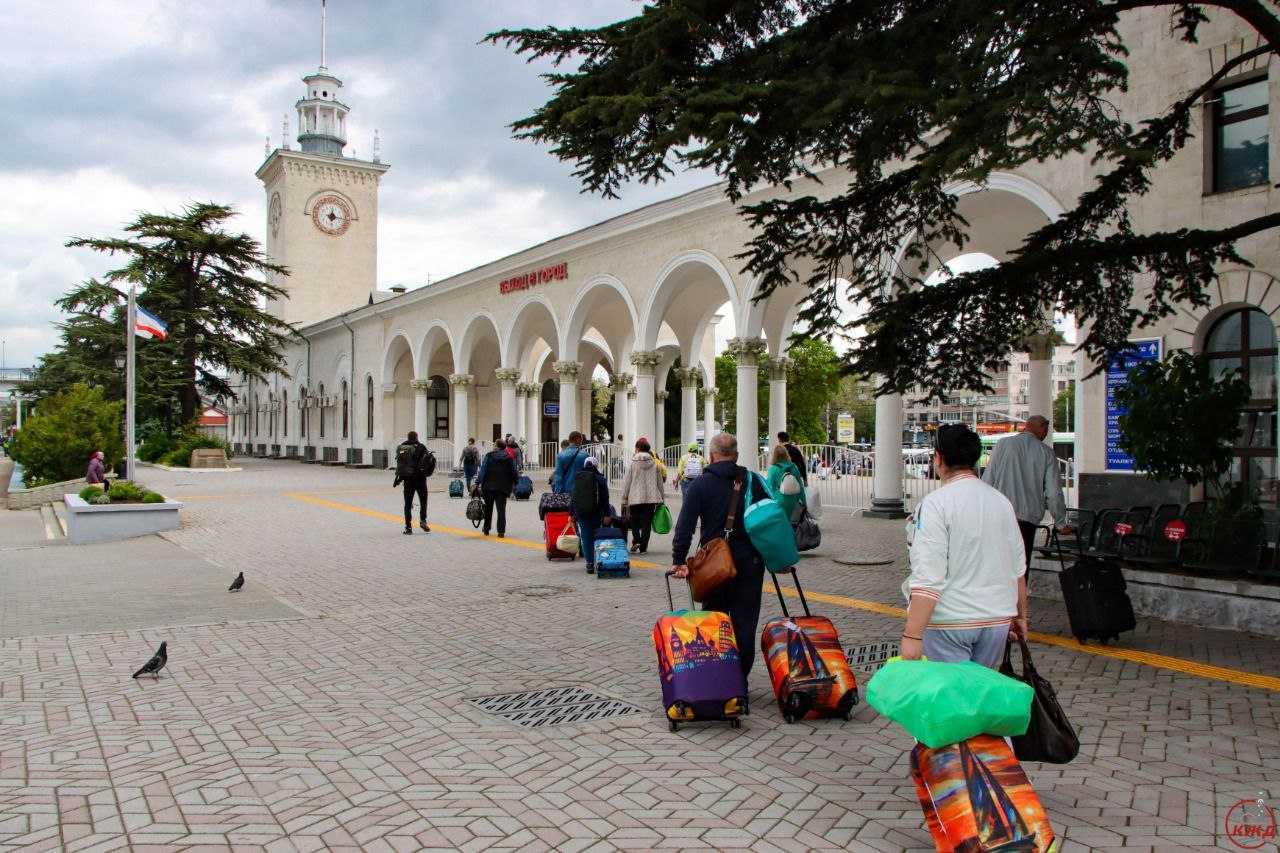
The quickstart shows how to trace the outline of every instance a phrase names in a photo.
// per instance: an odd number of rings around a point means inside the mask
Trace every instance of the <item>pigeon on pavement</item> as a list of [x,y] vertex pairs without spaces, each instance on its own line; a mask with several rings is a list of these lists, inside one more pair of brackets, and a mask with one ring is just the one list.
[[238,592],[243,586],[245,581],[243,572],[240,572],[234,580],[228,589],[228,592]]
[[144,674],[151,675],[158,679],[160,671],[167,665],[167,641],[162,642],[154,656],[136,672],[131,676],[135,679]]

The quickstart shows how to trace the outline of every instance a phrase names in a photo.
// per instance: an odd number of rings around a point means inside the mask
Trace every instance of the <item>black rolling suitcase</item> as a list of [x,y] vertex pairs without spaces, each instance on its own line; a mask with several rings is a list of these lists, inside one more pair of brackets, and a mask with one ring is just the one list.
[[1081,557],[1071,566],[1066,566],[1062,546],[1052,529],[1049,537],[1055,547],[1061,568],[1059,579],[1072,633],[1081,644],[1091,637],[1105,643],[1136,627],[1136,619],[1123,574],[1118,564],[1110,561]]

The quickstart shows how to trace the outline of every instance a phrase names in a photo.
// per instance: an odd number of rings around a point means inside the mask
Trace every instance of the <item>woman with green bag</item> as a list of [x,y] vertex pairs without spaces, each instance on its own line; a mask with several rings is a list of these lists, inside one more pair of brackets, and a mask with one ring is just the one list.
[[641,438],[635,444],[635,452],[629,463],[620,489],[621,511],[624,518],[628,519],[632,533],[632,553],[646,553],[648,546],[656,509],[663,504],[663,475],[650,451],[651,447],[647,439]]

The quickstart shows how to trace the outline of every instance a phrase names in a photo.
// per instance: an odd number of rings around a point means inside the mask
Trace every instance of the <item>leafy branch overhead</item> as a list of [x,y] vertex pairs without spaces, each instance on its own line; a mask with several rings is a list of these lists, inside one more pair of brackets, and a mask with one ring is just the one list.
[[[1135,229],[1128,206],[1152,188],[1153,173],[1186,146],[1205,97],[1220,81],[1262,62],[1280,45],[1280,20],[1264,2],[1160,3],[1153,0],[1055,0],[850,2],[841,0],[665,0],[633,18],[596,29],[504,30],[488,37],[531,57],[553,60],[553,98],[514,127],[520,137],[550,143],[557,157],[573,163],[585,189],[613,197],[626,180],[660,181],[679,166],[714,168],[755,233],[742,259],[747,271],[762,278],[765,293],[798,281],[810,289],[800,316],[811,331],[832,337],[859,331],[849,357],[851,371],[884,377],[891,391],[921,386],[937,397],[954,388],[981,388],[1017,342],[1056,313],[1072,313],[1088,332],[1081,346],[1098,365],[1123,348],[1133,330],[1172,313],[1174,303],[1205,304],[1205,288],[1221,263],[1246,264],[1235,242],[1280,225],[1280,214],[1260,215],[1217,228],[1185,226],[1147,233]],[[1095,182],[1062,217],[1031,232],[1000,266],[925,283],[942,258],[965,246],[967,228],[955,190],[1032,162],[1058,161],[1073,155],[1093,159]],[[1128,83],[1127,50],[1119,23],[1125,14],[1151,15],[1150,25],[1194,43],[1208,9],[1243,20],[1258,33],[1258,47],[1222,64],[1158,115],[1126,118],[1111,101]],[[831,166],[839,170],[808,192],[747,200],[750,191],[771,183],[793,188]],[[852,325],[841,324],[835,279],[849,281],[850,299],[870,306]]]

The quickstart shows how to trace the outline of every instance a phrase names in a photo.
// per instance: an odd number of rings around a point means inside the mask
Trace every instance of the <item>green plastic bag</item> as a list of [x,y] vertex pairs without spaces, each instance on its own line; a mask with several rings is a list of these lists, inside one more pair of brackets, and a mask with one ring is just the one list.
[[670,533],[672,529],[673,525],[671,514],[669,508],[664,504],[659,504],[653,516],[652,527],[653,532],[663,535]]
[[741,522],[752,544],[761,555],[766,569],[772,572],[781,572],[795,566],[799,560],[799,552],[796,546],[795,533],[787,514],[773,497],[766,482],[756,474],[750,472],[749,477],[758,480],[770,497],[753,501],[753,490],[747,480],[746,508]]
[[866,700],[880,713],[900,724],[916,739],[930,748],[948,746],[980,734],[1003,736],[1023,735],[1027,730],[1034,691],[1029,685],[974,662],[954,663],[892,659],[871,678],[866,687]]

